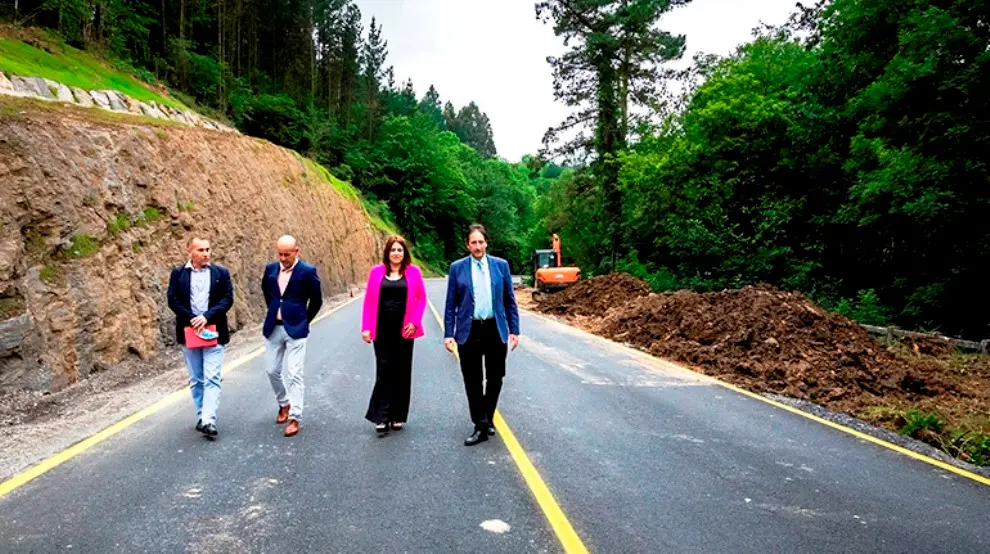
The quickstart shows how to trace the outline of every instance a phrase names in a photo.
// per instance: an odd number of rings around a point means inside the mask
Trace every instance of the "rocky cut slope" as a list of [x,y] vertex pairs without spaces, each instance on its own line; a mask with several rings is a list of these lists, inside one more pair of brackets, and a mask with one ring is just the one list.
[[263,265],[274,258],[274,241],[285,232],[299,237],[304,258],[318,267],[328,296],[360,281],[378,257],[382,231],[371,222],[352,188],[291,151],[245,136],[21,99],[0,98],[0,390],[28,389],[54,390],[130,358],[151,359],[173,344],[172,315],[164,300],[170,267],[185,262],[185,243],[192,234],[212,239],[216,262],[228,267],[234,276],[235,304],[229,315],[234,330],[260,321],[264,308],[259,286]]

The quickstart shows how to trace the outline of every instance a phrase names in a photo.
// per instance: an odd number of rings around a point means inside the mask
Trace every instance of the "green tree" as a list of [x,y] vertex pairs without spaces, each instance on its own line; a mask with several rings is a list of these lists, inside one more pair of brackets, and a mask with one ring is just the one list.
[[497,153],[490,121],[486,114],[480,110],[476,103],[471,102],[453,115],[453,105],[448,113],[443,116],[445,127],[453,132],[461,141],[475,149],[482,157],[489,158],[495,157]]
[[[656,95],[654,89],[661,63],[682,56],[685,39],[653,28],[663,14],[686,1],[656,0],[547,0],[536,4],[536,16],[545,22],[553,21],[555,35],[562,37],[569,49],[563,56],[547,58],[553,68],[555,98],[578,110],[560,125],[549,130],[543,139],[547,150],[583,162],[593,153],[590,169],[601,192],[603,206],[604,230],[602,250],[614,268],[621,238],[622,197],[618,181],[619,167],[618,155],[626,146],[630,117],[630,103],[650,106]],[[562,144],[557,144],[567,133],[575,136]],[[585,129],[590,126],[593,131],[590,136]]]
[[426,115],[432,121],[436,124],[438,128],[443,128],[444,124],[439,94],[433,85],[432,84],[424,95],[419,104],[419,111]]
[[364,135],[366,139],[374,138],[380,113],[380,93],[383,80],[386,76],[384,64],[387,56],[387,41],[383,38],[381,24],[376,25],[376,21],[373,16],[368,32],[368,37],[362,48],[362,75],[363,101],[367,109]]

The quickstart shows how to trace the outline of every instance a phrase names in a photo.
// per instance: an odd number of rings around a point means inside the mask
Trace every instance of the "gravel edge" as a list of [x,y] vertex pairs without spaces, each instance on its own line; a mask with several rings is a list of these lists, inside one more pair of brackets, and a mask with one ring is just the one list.
[[921,441],[873,425],[844,413],[834,412],[811,402],[770,393],[766,393],[761,396],[843,426],[945,463],[966,471],[985,477],[990,478],[990,467],[985,467],[973,465],[953,457],[943,451]]

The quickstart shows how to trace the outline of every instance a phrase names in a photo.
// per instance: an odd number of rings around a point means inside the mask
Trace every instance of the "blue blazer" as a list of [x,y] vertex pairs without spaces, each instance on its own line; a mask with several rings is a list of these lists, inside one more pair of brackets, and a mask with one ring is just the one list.
[[263,294],[268,308],[263,327],[263,335],[268,338],[274,329],[278,311],[281,307],[283,325],[286,332],[293,339],[306,338],[309,334],[309,324],[317,315],[322,305],[321,285],[316,268],[298,259],[283,296],[278,285],[278,277],[281,267],[279,262],[272,262],[266,266],[261,284]]
[[[448,276],[445,309],[445,338],[454,338],[458,344],[465,344],[469,338],[474,311],[474,295],[472,279],[471,260],[470,256],[451,263]],[[488,255],[493,297],[492,304],[498,330],[503,343],[507,343],[509,334],[519,335],[519,315],[514,293],[510,268],[506,260]]]

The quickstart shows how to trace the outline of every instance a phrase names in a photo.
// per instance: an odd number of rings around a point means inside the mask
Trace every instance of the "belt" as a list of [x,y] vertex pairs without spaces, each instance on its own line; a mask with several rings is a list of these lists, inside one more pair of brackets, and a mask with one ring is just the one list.
[[472,319],[472,324],[481,324],[481,325],[493,323],[496,321],[495,318],[489,318],[485,319]]
[[282,325],[283,323],[283,321],[278,319],[273,323],[276,325]]

